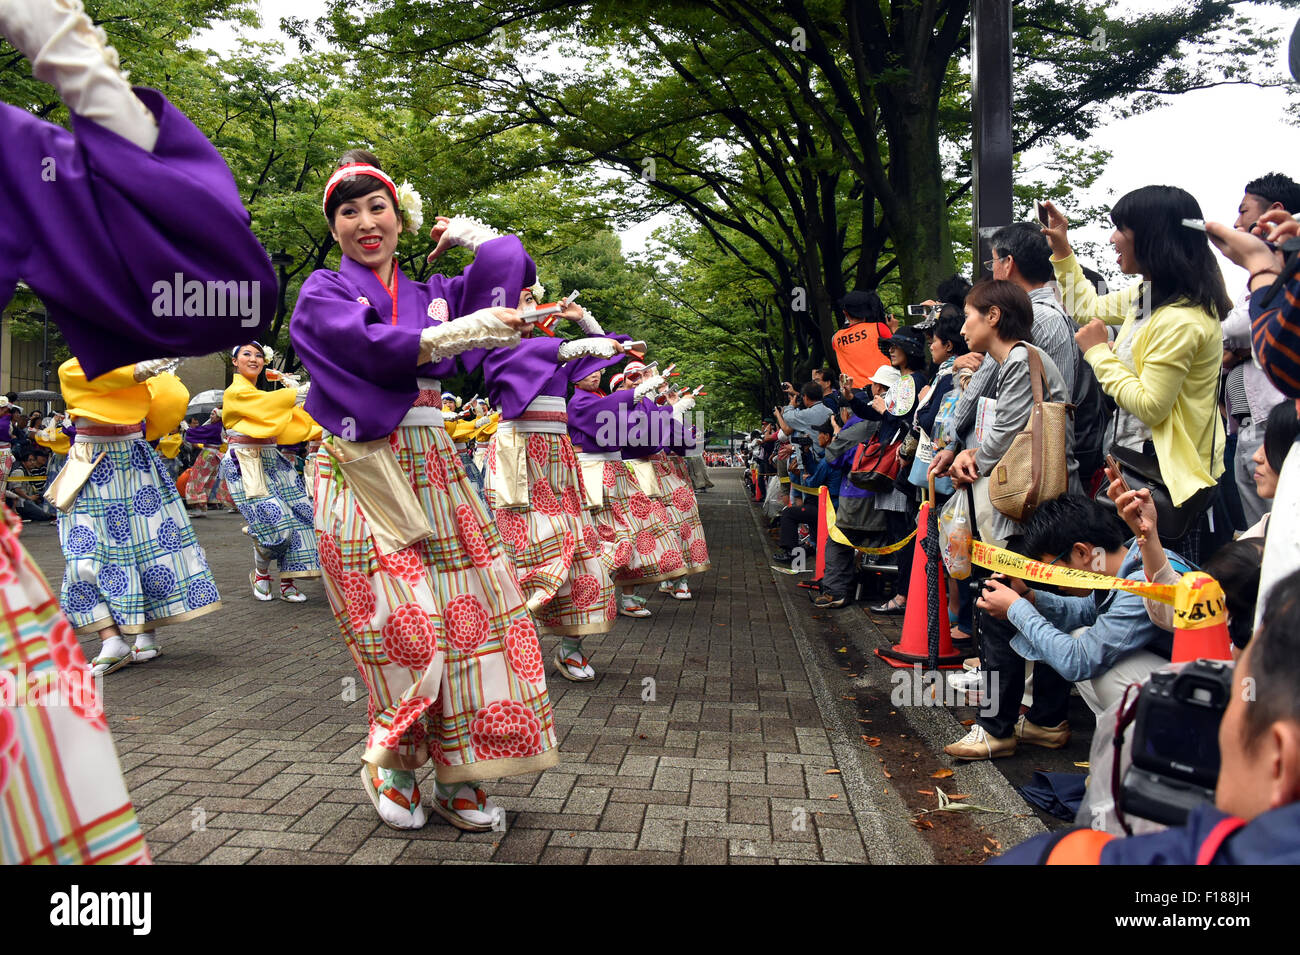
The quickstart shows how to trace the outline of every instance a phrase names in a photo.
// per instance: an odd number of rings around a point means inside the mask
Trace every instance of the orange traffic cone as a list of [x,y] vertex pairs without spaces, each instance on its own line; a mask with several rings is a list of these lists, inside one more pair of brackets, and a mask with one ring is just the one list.
[[1175,606],[1175,627],[1171,663],[1192,661],[1197,659],[1230,660],[1232,647],[1226,623],[1226,605],[1220,584],[1204,572],[1189,572],[1180,581]]
[[[929,640],[928,635],[930,623],[927,611],[927,559],[923,543],[929,533],[928,518],[933,498],[931,494],[931,500],[923,501],[919,515],[901,641],[889,649],[876,649],[876,654],[893,667],[909,667],[919,663],[924,665],[928,663]],[[937,661],[939,668],[960,669],[964,656],[957,651],[952,643],[947,608],[947,594],[946,577],[941,559],[936,553],[933,572],[937,574],[940,603],[937,622],[939,637]]]

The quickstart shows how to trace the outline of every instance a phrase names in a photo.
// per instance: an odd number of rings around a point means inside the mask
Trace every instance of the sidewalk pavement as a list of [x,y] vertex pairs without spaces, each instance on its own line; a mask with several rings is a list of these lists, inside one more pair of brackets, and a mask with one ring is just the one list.
[[[367,713],[365,696],[317,581],[301,583],[309,603],[256,602],[246,581],[253,554],[236,515],[215,513],[194,523],[222,591],[223,609],[191,623],[159,631],[165,654],[150,664],[129,667],[105,679],[106,708],[125,774],[155,860],[160,863],[377,863],[400,862],[685,863],[866,862],[908,861],[928,861],[928,851],[907,824],[907,811],[878,776],[868,783],[801,625],[788,619],[736,469],[710,469],[717,487],[699,498],[714,568],[690,580],[695,597],[687,602],[652,593],[650,620],[620,618],[610,633],[586,641],[599,677],[595,684],[575,684],[547,675],[561,742],[561,763],[544,773],[506,779],[486,787],[507,812],[506,831],[470,834],[455,830],[434,814],[421,831],[404,834],[382,826],[356,778]],[[23,540],[57,589],[63,563],[54,528],[29,525]],[[98,639],[84,638],[87,658],[97,652]]]

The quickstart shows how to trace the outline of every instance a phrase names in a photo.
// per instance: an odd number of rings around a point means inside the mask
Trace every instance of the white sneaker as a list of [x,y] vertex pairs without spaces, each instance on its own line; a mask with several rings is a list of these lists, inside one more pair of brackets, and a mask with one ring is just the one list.
[[692,595],[688,585],[684,580],[678,584],[673,593],[673,597],[678,600],[688,600],[692,599]]
[[980,724],[975,723],[964,738],[944,747],[944,752],[953,757],[966,760],[984,760],[1014,755],[1016,748],[1016,738],[1001,739],[990,736]]

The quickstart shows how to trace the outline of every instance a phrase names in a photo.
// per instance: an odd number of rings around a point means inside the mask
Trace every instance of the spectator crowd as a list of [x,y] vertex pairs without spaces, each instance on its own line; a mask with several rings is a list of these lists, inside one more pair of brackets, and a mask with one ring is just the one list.
[[[1045,563],[1136,581],[1172,584],[1190,570],[1207,572],[1224,587],[1238,682],[1261,665],[1242,655],[1256,636],[1259,659],[1285,657],[1285,617],[1269,607],[1292,607],[1300,593],[1300,536],[1294,532],[1300,501],[1297,402],[1300,397],[1300,277],[1297,268],[1300,184],[1272,172],[1246,183],[1233,226],[1208,222],[1195,198],[1180,188],[1150,185],[1123,196],[1111,211],[1117,267],[1134,281],[1114,290],[1075,256],[1065,216],[1045,201],[1039,219],[998,228],[979,283],[953,276],[898,324],[874,290],[851,291],[838,304],[845,324],[832,339],[839,372],[816,368],[807,382],[782,382],[786,402],[768,411],[743,448],[751,492],[780,536],[773,563],[812,571],[817,544],[818,490],[825,487],[842,540],[827,539],[823,573],[814,586],[816,606],[832,610],[863,601],[875,615],[900,615],[926,594],[908,594],[915,545],[887,550],[917,528],[919,508],[933,481],[937,508],[963,495],[978,539]],[[970,657],[964,670],[948,675],[950,686],[985,704],[968,732],[945,748],[954,759],[981,760],[1010,756],[1023,746],[1060,748],[1071,740],[1068,705],[1072,686],[1098,718],[1112,719],[1130,687],[1171,666],[1174,632],[1172,608],[1124,590],[1090,592],[993,576],[976,566],[972,581],[949,580],[946,607],[955,647]],[[1291,723],[1274,745],[1297,759],[1295,655],[1283,667],[1293,683],[1267,714],[1229,706],[1221,732],[1224,772],[1233,763],[1244,775],[1220,790],[1219,808],[1247,820],[1300,798],[1296,768],[1268,770],[1251,749],[1271,718]],[[1245,271],[1246,289],[1231,299],[1212,246]],[[1272,801],[1246,795],[1249,774]]]

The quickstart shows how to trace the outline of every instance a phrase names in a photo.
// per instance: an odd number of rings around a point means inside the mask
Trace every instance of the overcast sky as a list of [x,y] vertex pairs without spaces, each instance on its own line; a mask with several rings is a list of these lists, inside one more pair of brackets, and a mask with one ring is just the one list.
[[[1111,150],[1114,157],[1096,185],[1083,196],[1088,204],[1108,204],[1132,189],[1154,183],[1181,186],[1199,200],[1206,218],[1232,223],[1245,183],[1268,171],[1279,171],[1300,179],[1300,161],[1287,163],[1284,158],[1300,156],[1300,129],[1282,124],[1281,117],[1290,92],[1279,89],[1227,86],[1170,97],[1167,106],[1139,117],[1117,121],[1097,131],[1088,143]],[[253,35],[258,39],[285,39],[278,29],[279,19],[290,15],[312,19],[324,13],[324,0],[260,0],[264,28]],[[642,249],[647,237],[666,217],[659,217],[621,234],[628,250]],[[1297,13],[1256,7],[1249,13],[1256,21],[1289,27]],[[1278,48],[1260,51],[1261,62],[1278,77],[1286,75],[1285,44]],[[224,26],[207,34],[205,45],[223,52],[234,48],[236,41],[234,31]],[[1108,222],[1078,225],[1079,237],[1104,244],[1112,230]],[[1121,6],[1137,11],[1153,11],[1177,5],[1176,0],[1130,0]],[[1244,276],[1231,264],[1225,270],[1231,295],[1235,296],[1244,284]],[[1032,152],[1021,159],[1026,167],[1041,159]],[[1102,271],[1113,272],[1113,261],[1103,261]]]

